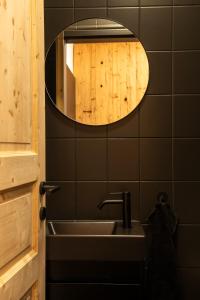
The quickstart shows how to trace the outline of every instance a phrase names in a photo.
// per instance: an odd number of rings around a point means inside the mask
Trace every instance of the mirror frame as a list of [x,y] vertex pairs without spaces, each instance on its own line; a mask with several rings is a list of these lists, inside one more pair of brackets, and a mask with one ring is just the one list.
[[[85,124],[71,118],[58,109],[50,94],[46,84],[46,78],[45,81],[45,90],[48,97],[49,102],[56,111],[64,117],[71,121],[79,124],[79,125],[96,127],[101,126],[105,126],[114,124],[117,122],[123,121],[123,120],[136,110],[142,101],[145,95],[149,85],[150,71],[149,62],[147,54],[146,55],[147,59],[148,67],[148,78],[146,87],[143,95],[139,102],[135,107],[135,108],[128,113],[128,114],[117,120],[106,124]],[[46,62],[49,51],[52,46],[55,42],[59,34],[74,24],[87,20],[96,19],[106,20],[117,23],[117,24],[121,25],[133,34],[133,38],[137,39],[140,43],[142,46],[146,54],[146,52],[146,51],[142,43],[137,37],[133,31],[126,27],[121,23],[119,21],[109,17],[110,18],[104,17],[88,17],[90,18],[86,18],[80,19],[65,26],[63,30],[59,31],[54,39],[52,37],[51,42],[50,42],[48,47],[45,52],[45,70],[46,68]]]

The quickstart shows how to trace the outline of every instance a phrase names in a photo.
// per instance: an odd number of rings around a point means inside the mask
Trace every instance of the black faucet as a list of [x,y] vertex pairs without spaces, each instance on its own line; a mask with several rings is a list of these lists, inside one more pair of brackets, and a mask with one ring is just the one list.
[[99,203],[97,206],[100,209],[102,209],[104,205],[111,204],[122,204],[123,225],[124,228],[131,228],[131,194],[132,193],[124,191],[126,192],[122,192],[110,193],[110,195],[121,195],[122,197],[122,199],[111,199],[105,200]]

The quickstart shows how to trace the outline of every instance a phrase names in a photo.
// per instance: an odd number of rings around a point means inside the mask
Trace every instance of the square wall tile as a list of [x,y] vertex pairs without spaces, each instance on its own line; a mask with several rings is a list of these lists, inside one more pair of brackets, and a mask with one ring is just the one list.
[[142,138],[140,144],[140,178],[142,181],[151,180],[157,181],[160,180],[166,181],[171,180],[172,170],[172,143],[171,139],[165,138]]
[[200,254],[199,256],[200,250],[200,238],[199,240],[200,232],[200,225],[180,225],[178,226],[177,237],[177,265],[180,267],[196,267],[194,268],[200,267]]
[[73,15],[73,9],[71,8],[56,8],[54,9],[49,8],[45,9],[45,17],[44,22],[45,20],[45,42],[46,52],[50,46],[56,38],[59,33],[60,33],[70,25],[74,22]]
[[101,7],[106,6],[106,1],[108,0],[86,0],[88,1],[82,0],[75,0],[75,7],[83,7],[81,8],[85,7],[89,8],[96,7]]
[[172,56],[170,52],[147,52],[149,63],[149,69],[150,73],[149,78],[149,86],[147,90],[147,94],[171,94],[172,88]]
[[[174,49],[177,50],[185,50],[189,49],[194,50],[200,50],[199,28],[200,8],[200,7],[195,6],[187,7],[175,7],[174,10]],[[200,5],[200,0],[199,3]]]
[[79,137],[90,137],[88,138],[97,137],[106,137],[107,135],[107,126],[93,126],[85,125],[78,123],[76,123],[76,136]]
[[200,298],[199,277],[200,279],[200,268],[178,268],[177,273],[178,279],[182,297],[181,299],[188,300],[199,300]]
[[123,180],[134,181],[139,179],[139,152],[138,139],[136,138],[130,138],[116,139],[112,138],[114,139],[108,139],[108,168],[109,180],[113,180],[121,181]]
[[129,7],[134,6],[138,6],[139,4],[139,0],[108,0],[108,6],[117,7],[117,6],[120,7],[120,6],[124,7],[128,6]]
[[144,8],[141,8],[141,30],[140,39],[144,46],[145,50],[171,50],[172,46],[172,40],[171,42],[172,34],[172,7],[148,7]]
[[44,7],[47,8],[51,8],[66,7],[73,7],[73,0],[44,0]]
[[172,133],[172,97],[170,96],[147,96],[149,95],[145,96],[141,104],[140,109],[140,136],[143,137],[171,137]]
[[154,210],[155,206],[157,202],[157,197],[160,192],[166,192],[168,195],[168,201],[170,205],[172,201],[172,183],[170,182],[141,182],[140,185],[140,216],[141,222],[146,223],[148,223],[148,219],[150,215]]
[[77,139],[77,148],[76,161],[77,179],[80,180],[106,180],[106,150],[107,148],[106,143],[106,139]]
[[167,5],[171,5],[173,4],[173,0],[140,0],[141,6],[155,6],[153,5],[158,6]]
[[122,24],[125,27],[131,31],[137,36],[138,36],[139,32],[139,9],[137,8],[126,8],[122,7],[120,8],[108,8],[108,13],[107,17],[110,18],[115,21]]
[[109,219],[109,213],[108,206],[104,207],[100,210],[97,206],[100,202],[106,199],[106,182],[77,182],[77,219],[87,220],[104,219]]
[[180,52],[174,53],[174,93],[178,94],[182,94],[186,93],[191,94],[196,94],[200,93],[200,83],[199,85],[200,79],[200,51],[196,52]]
[[180,223],[185,224],[199,224],[200,222],[200,182],[175,182],[174,185],[174,206]]
[[46,163],[47,161],[46,174],[47,180],[52,181],[63,181],[68,180],[73,181],[75,178],[75,140],[71,139],[48,139],[46,143]]
[[187,5],[200,4],[200,0],[174,0],[174,5]]
[[106,18],[106,14],[107,12],[106,8],[79,8],[75,9],[75,21],[84,20],[84,19],[93,18]]
[[174,142],[174,158],[173,156],[174,164],[174,179],[177,180],[184,180],[188,181],[195,180],[200,180],[200,139],[175,139]]
[[139,110],[137,107],[134,111],[127,116],[122,119],[112,124],[108,125],[108,137],[138,137],[139,135]]
[[47,98],[46,101],[47,102],[46,107],[46,137],[49,138],[60,138],[71,137],[75,137],[75,122],[62,115],[57,110],[52,104],[48,103],[51,100]]
[[63,220],[76,219],[75,202],[75,182],[59,182],[55,181],[57,182],[47,182],[51,185],[55,185],[60,187],[60,189],[54,193],[47,195],[47,201],[46,199],[47,207],[47,219],[50,220]]
[[[132,219],[137,220],[135,219],[139,220],[139,182],[125,182],[127,181],[121,182],[116,181],[112,182],[108,182],[108,191],[109,193],[118,192],[122,192],[129,191],[131,194],[131,215]],[[111,205],[109,206],[110,218],[113,219],[122,219],[122,205]],[[119,195],[108,195],[109,199],[121,199]]]
[[199,119],[200,113],[200,95],[184,95],[180,96],[176,95],[178,96],[174,96],[173,103],[173,107],[174,107],[173,111],[174,123],[173,121],[174,127],[174,136],[177,137],[200,137],[200,117]]

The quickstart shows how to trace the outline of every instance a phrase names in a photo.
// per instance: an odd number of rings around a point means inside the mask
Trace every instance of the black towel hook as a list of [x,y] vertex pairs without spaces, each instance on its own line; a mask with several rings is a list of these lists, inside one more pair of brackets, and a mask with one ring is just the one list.
[[160,204],[165,205],[168,201],[168,194],[165,192],[159,192],[157,196],[157,200],[158,204]]

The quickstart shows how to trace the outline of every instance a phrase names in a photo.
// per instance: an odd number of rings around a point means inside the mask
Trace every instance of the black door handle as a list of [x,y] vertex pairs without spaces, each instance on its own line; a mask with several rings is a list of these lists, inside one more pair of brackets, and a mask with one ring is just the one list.
[[43,222],[46,218],[46,207],[41,207],[40,210],[39,214],[41,222],[42,220]]
[[45,193],[50,194],[55,192],[59,190],[60,188],[59,186],[51,185],[50,185],[46,182],[41,182],[39,188],[40,195],[44,195]]

